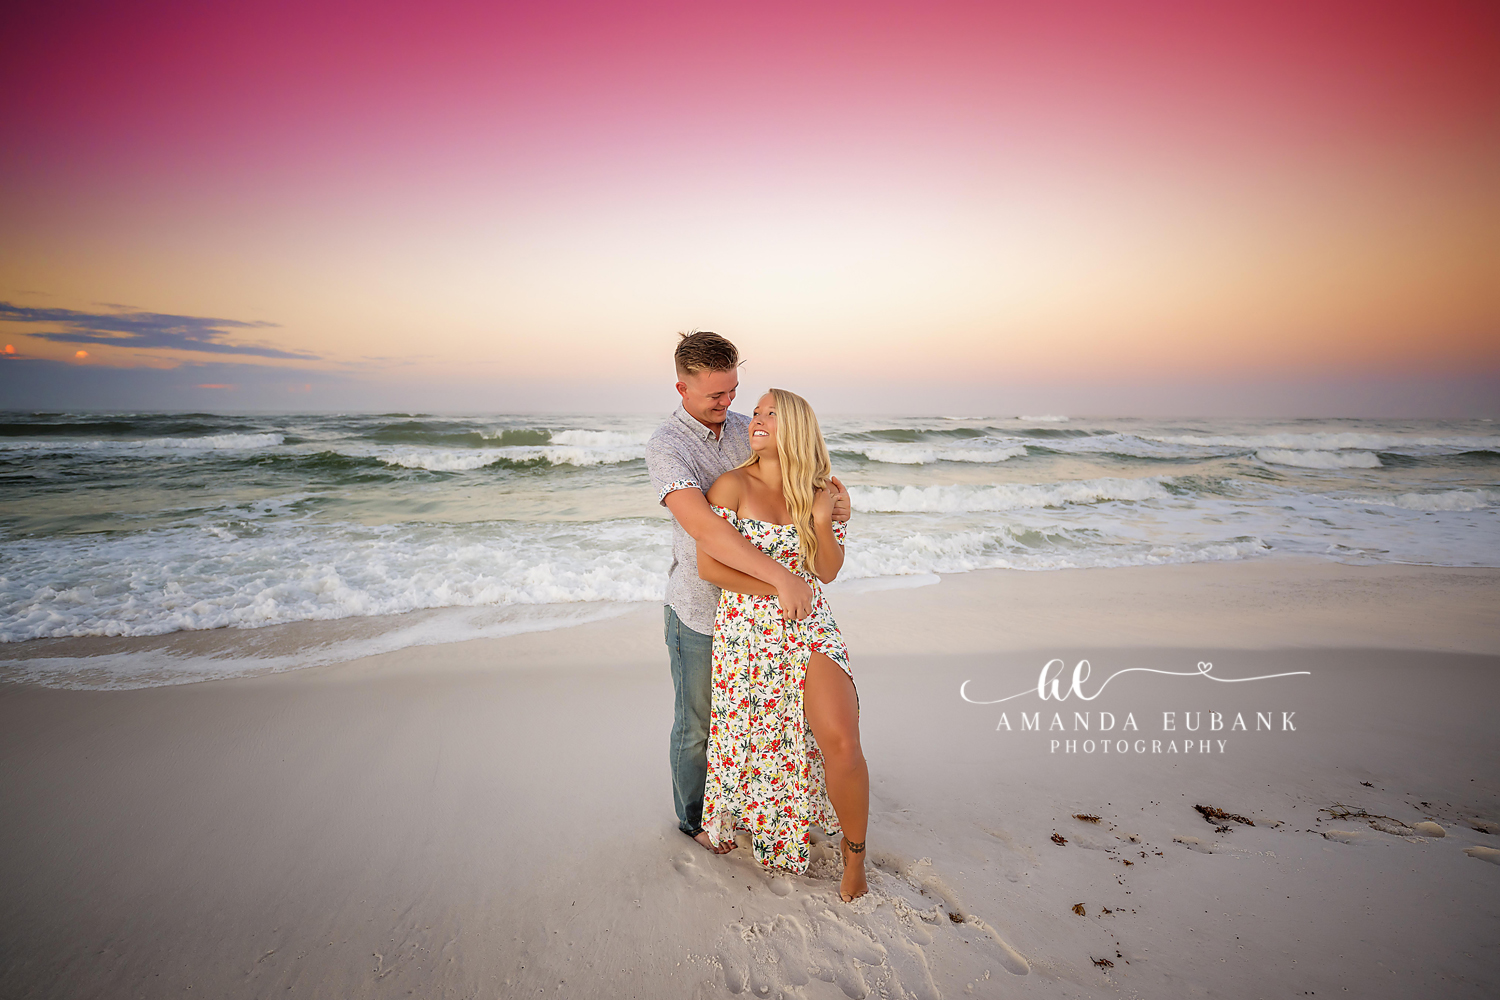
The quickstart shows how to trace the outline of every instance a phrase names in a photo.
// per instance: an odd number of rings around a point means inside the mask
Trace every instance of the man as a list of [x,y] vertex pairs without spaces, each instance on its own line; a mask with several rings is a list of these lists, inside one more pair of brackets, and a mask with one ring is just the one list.
[[[647,465],[658,500],[672,512],[673,560],[669,573],[664,611],[665,631],[676,701],[669,749],[679,829],[710,850],[715,850],[701,827],[706,770],[706,748],[711,711],[712,637],[720,590],[697,576],[698,546],[719,561],[775,588],[783,617],[797,621],[811,613],[812,593],[805,581],[756,548],[729,523],[713,513],[704,495],[717,478],[749,458],[748,417],[728,410],[738,388],[738,352],[734,345],[719,335],[704,331],[682,334],[674,355],[681,404],[653,434],[647,445]],[[833,479],[835,520],[848,520],[850,499],[839,480]]]

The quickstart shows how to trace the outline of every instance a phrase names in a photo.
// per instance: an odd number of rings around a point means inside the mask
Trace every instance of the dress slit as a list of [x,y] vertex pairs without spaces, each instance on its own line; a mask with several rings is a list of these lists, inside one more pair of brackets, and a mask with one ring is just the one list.
[[[717,611],[713,644],[713,687],[703,825],[713,843],[726,845],[740,828],[750,833],[754,856],[763,866],[805,873],[810,857],[810,826],[816,825],[832,836],[841,831],[827,795],[822,756],[802,710],[806,671],[812,652],[827,654],[853,680],[847,649],[818,581],[800,568],[797,527],[738,517],[733,511],[715,505],[711,507],[761,550],[807,580],[813,591],[813,612],[799,623],[785,623],[775,599],[723,590]],[[842,545],[846,526],[835,523],[835,536]]]

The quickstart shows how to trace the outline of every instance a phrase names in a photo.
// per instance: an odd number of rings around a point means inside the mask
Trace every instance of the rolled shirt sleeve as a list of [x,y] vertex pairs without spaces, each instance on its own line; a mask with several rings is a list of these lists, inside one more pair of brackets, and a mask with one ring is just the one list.
[[666,441],[660,441],[654,438],[647,447],[646,463],[653,487],[657,490],[659,503],[664,505],[665,496],[676,490],[688,488],[704,489],[686,458]]

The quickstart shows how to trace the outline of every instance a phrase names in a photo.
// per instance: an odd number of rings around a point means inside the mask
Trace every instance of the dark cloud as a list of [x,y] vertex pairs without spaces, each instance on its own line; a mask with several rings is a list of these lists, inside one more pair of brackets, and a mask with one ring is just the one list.
[[153,313],[124,309],[106,313],[92,313],[60,308],[31,308],[0,301],[0,322],[43,324],[62,328],[31,333],[27,335],[55,342],[105,345],[138,349],[164,349],[302,360],[318,360],[318,355],[226,341],[234,331],[275,327],[273,323]]

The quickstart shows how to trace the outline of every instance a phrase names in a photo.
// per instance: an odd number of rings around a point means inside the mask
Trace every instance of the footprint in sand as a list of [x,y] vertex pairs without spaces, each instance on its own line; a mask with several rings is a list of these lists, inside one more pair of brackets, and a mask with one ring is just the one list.
[[1029,974],[1029,963],[986,922],[965,910],[949,886],[938,876],[927,858],[908,865],[889,857],[876,859],[868,872],[870,893],[849,905],[838,902],[829,887],[839,879],[837,855],[816,848],[808,877],[777,876],[765,879],[776,898],[759,897],[763,906],[778,905],[778,910],[728,925],[715,951],[730,993],[765,997],[794,995],[813,978],[836,985],[848,998],[889,997],[895,1000],[940,1000],[929,963],[927,950],[944,938],[974,946],[967,954],[992,961],[1016,976]]
[[1500,850],[1483,846],[1472,846],[1464,849],[1464,853],[1471,857],[1475,858],[1495,864],[1500,865]]
[[718,881],[712,874],[698,865],[690,851],[679,854],[672,859],[672,864],[677,873],[693,885],[708,881],[717,885]]
[[941,905],[936,908],[939,915],[945,915],[960,937],[972,944],[984,944],[994,951],[997,959],[1005,970],[1014,975],[1028,975],[1030,970],[1029,964],[1023,956],[1002,939],[997,931],[979,917],[966,911],[953,890],[936,872],[930,859],[923,858],[907,866],[902,875],[904,884],[916,887],[922,895],[941,899]]
[[814,978],[837,985],[851,999],[869,996],[861,966],[880,967],[886,960],[885,950],[871,938],[830,918],[831,914],[797,914],[779,913],[759,921],[731,923],[717,947],[717,958],[725,976],[726,987],[734,994],[749,992],[754,996],[781,996],[809,983]]
[[1357,830],[1346,830],[1330,828],[1322,831],[1322,835],[1325,839],[1347,844],[1353,844],[1368,840],[1370,836]]
[[1173,836],[1173,842],[1181,844],[1192,850],[1206,854],[1210,854],[1214,853],[1213,846],[1205,843],[1199,838],[1191,836]]

